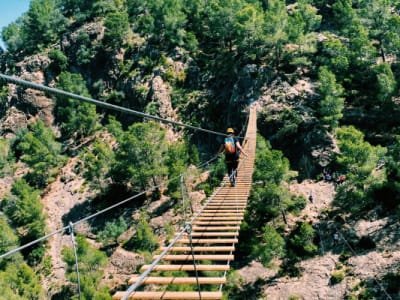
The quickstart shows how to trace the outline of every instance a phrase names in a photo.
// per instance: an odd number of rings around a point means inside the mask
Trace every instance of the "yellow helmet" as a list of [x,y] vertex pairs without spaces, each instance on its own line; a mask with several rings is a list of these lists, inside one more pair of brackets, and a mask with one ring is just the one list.
[[226,131],[226,133],[234,133],[234,129],[232,128],[228,128]]

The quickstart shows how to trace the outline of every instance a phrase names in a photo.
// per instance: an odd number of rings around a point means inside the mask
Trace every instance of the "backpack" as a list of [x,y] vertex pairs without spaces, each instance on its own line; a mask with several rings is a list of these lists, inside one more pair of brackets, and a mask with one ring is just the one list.
[[235,154],[236,152],[236,148],[235,141],[233,137],[226,137],[224,141],[224,144],[225,154]]

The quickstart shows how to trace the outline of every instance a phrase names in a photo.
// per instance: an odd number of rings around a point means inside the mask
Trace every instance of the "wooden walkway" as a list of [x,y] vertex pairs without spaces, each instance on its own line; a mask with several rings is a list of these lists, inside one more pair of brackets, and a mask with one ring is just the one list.
[[[209,199],[206,205],[192,222],[190,231],[184,233],[162,258],[163,264],[154,265],[151,272],[153,275],[143,278],[142,285],[150,285],[143,291],[133,291],[127,299],[182,299],[186,300],[197,299],[222,299],[222,287],[226,282],[226,273],[230,268],[230,261],[234,260],[235,245],[238,241],[239,230],[251,188],[254,165],[256,142],[256,109],[250,109],[248,125],[243,146],[248,155],[248,158],[242,158],[239,166],[236,187],[231,187],[227,176],[223,179],[223,184]],[[123,299],[127,291],[121,291],[114,294],[113,299]],[[136,275],[129,280],[129,284],[135,284],[141,275]],[[142,273],[149,269],[151,265],[144,265],[141,269]],[[154,256],[155,261],[160,257]],[[160,276],[163,272],[165,276]]]

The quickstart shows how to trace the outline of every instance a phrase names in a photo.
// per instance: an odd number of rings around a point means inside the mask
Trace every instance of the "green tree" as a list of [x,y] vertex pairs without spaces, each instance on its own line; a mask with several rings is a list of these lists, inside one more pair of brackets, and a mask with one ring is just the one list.
[[256,60],[261,58],[264,53],[264,44],[265,40],[264,31],[264,23],[265,23],[263,11],[259,5],[251,4],[246,4],[235,14],[234,25],[233,29],[237,40],[237,51],[242,55],[252,60]]
[[329,71],[327,67],[320,67],[318,75],[319,81],[319,86],[318,90],[322,98],[319,104],[318,112],[321,117],[321,122],[326,125],[332,130],[338,127],[339,121],[342,117],[342,111],[344,107],[344,98],[341,97],[343,93],[343,89],[341,85],[336,82],[335,75]]
[[105,30],[103,41],[104,45],[112,49],[118,49],[122,47],[127,36],[129,32],[129,28],[128,15],[126,11],[117,11],[119,12],[114,12],[107,14],[104,22]]
[[149,216],[145,211],[141,211],[140,215],[140,219],[136,225],[136,231],[135,235],[131,239],[131,240],[127,242],[126,246],[130,248],[135,251],[141,251],[152,252],[156,250],[159,246],[157,238],[154,234],[153,230],[149,223]]
[[63,0],[62,3],[62,10],[63,14],[67,17],[74,17],[75,20],[79,23],[87,19],[92,16],[93,3],[97,1],[95,0],[88,0],[84,1],[76,0]]
[[267,8],[265,12],[265,32],[266,38],[265,40],[268,48],[271,49],[270,58],[275,67],[278,67],[281,62],[283,51],[283,46],[287,43],[288,39],[287,31],[288,21],[288,16],[285,1],[279,0],[269,0],[268,3]]
[[0,270],[0,300],[7,300],[11,299],[20,300],[30,299],[35,300],[44,300],[45,296],[40,282],[38,278],[32,269],[23,262],[16,264],[8,264],[4,270]]
[[132,188],[139,190],[143,190],[149,187],[151,181],[153,186],[157,186],[160,182],[161,178],[167,175],[168,170],[165,164],[167,149],[168,149],[165,137],[165,131],[157,124],[153,122],[147,123],[138,123],[131,125],[127,131],[121,137],[117,137],[119,146],[116,150],[116,162],[113,167],[113,179],[117,182],[125,184],[130,184]]
[[364,25],[368,28],[371,40],[377,41],[376,47],[379,52],[383,62],[387,62],[387,57],[390,56],[399,54],[400,38],[400,15],[393,13],[394,5],[393,1],[387,0],[364,0],[360,2],[360,16]]
[[299,223],[289,238],[289,247],[298,255],[302,257],[307,257],[316,254],[318,250],[318,246],[313,243],[315,236],[315,231],[310,224],[306,223]]
[[45,230],[44,216],[42,211],[43,209],[40,198],[41,191],[33,188],[27,184],[25,180],[21,179],[16,180],[11,189],[11,195],[5,198],[5,212],[17,227],[23,227],[22,231],[26,239],[32,240],[45,234],[44,228]]
[[326,34],[328,39],[322,42],[320,52],[321,50],[321,55],[319,55],[317,59],[321,62],[321,64],[327,67],[329,71],[334,73],[338,79],[343,80],[347,73],[349,67],[348,50],[347,46],[337,37],[330,34]]
[[187,145],[183,142],[176,142],[168,147],[167,158],[165,163],[168,167],[169,178],[168,187],[168,194],[174,199],[181,199],[180,175],[185,173],[188,166],[189,159]]
[[184,0],[163,0],[156,6],[155,25],[155,36],[158,36],[160,39],[160,43],[166,43],[171,49],[175,46],[184,46],[186,35],[185,25],[187,20],[184,11]]
[[[14,231],[13,231],[9,225],[5,216],[0,216],[0,253],[3,254],[9,251],[18,247],[19,245],[19,241],[18,237]],[[0,269],[4,269],[4,264],[8,262],[4,259],[5,260],[0,261]]]
[[97,238],[98,241],[103,243],[103,245],[108,245],[117,243],[117,241],[118,237],[128,229],[128,225],[122,217],[119,217],[118,219],[114,221],[106,222],[106,224],[103,230],[98,233]]
[[364,140],[364,134],[358,130],[353,126],[346,126],[338,129],[336,133],[338,140],[338,145],[340,152],[337,157],[337,162],[341,165],[343,169],[348,171],[348,177],[356,178],[355,182],[361,185],[365,184],[365,180],[370,174],[377,165],[379,160],[383,158],[386,152],[386,148],[379,146],[373,146]]
[[256,245],[254,250],[255,256],[259,258],[264,267],[268,267],[272,259],[277,258],[282,258],[285,254],[285,241],[283,238],[272,226],[266,225],[263,229],[263,234],[262,239],[260,244]]
[[[104,253],[90,246],[87,240],[82,235],[76,235],[76,241],[77,253],[81,283],[82,299],[87,300],[92,299],[111,300],[111,298],[106,287],[99,286],[104,273],[102,269],[107,263],[107,258]],[[75,261],[75,257],[73,248],[68,248],[64,247],[62,251],[63,259],[67,264],[67,277],[72,283],[77,283],[77,279]],[[78,295],[74,295],[72,299],[79,299]]]
[[377,99],[381,105],[387,104],[391,103],[392,96],[396,94],[397,88],[397,83],[394,75],[390,67],[387,63],[383,63],[377,65],[373,67],[373,71],[375,72],[376,76],[376,81]]
[[322,17],[317,14],[317,8],[306,2],[306,0],[297,1],[297,6],[293,7],[289,15],[288,22],[288,26],[287,30],[290,41],[295,42],[302,36],[314,31],[318,29],[321,23]]
[[288,175],[290,170],[289,167],[289,160],[283,156],[282,152],[276,150],[272,150],[270,144],[264,139],[260,135],[257,137],[256,160],[256,167],[253,174],[253,181],[262,181],[265,183],[271,183],[276,185],[280,185],[283,181],[289,178]]
[[115,155],[113,150],[111,146],[107,142],[97,138],[88,148],[87,151],[84,151],[80,154],[83,161],[84,170],[83,171],[83,175],[86,181],[88,181],[91,188],[98,190],[103,193],[105,192],[111,182],[110,183],[109,173],[115,161]]
[[62,51],[58,50],[50,50],[48,55],[51,61],[50,66],[49,64],[49,69],[53,71],[54,73],[58,75],[61,71],[65,71],[68,66],[68,59],[67,57]]
[[[96,112],[96,106],[88,103],[59,96],[56,103],[55,110],[57,121],[61,123],[60,125],[63,135],[68,138],[82,138],[93,134],[99,127],[99,116]],[[84,80],[80,74],[75,74],[67,72],[62,72],[57,80],[56,87],[60,89],[86,97],[90,97]]]
[[396,136],[396,137],[393,143],[389,148],[388,146],[388,152],[389,152],[387,164],[387,177],[389,181],[400,182],[400,136]]
[[16,21],[12,22],[8,25],[2,28],[1,35],[2,40],[3,40],[7,48],[7,51],[15,55],[20,54],[20,53],[23,49],[23,43],[24,43],[22,35],[22,25],[24,17],[19,17]]
[[[18,230],[21,243],[25,244],[43,236],[45,233],[45,217],[43,213],[43,208],[40,197],[41,191],[35,189],[30,186],[22,179],[18,179],[14,183],[11,189],[11,194],[5,197],[4,202],[4,211],[13,223],[13,225],[19,228]],[[41,261],[44,254],[44,246],[38,243],[28,255],[28,262],[32,265],[34,265]]]
[[18,238],[8,224],[4,216],[0,216],[0,229],[1,227],[0,236],[0,251],[1,253],[5,253],[10,250],[17,247],[18,245]]
[[[205,14],[207,18],[204,23],[207,29],[205,33],[206,38],[218,45],[218,49],[223,52],[232,52],[236,42],[237,36],[234,30],[235,26],[239,26],[235,21],[238,12],[242,11],[245,2],[241,0],[235,0],[231,1],[227,0],[211,0],[206,8]],[[247,18],[244,14],[242,18],[246,17]]]
[[350,0],[337,0],[332,6],[332,8],[334,16],[333,20],[335,23],[338,29],[342,31],[346,34],[348,29],[352,24],[355,18],[356,18],[356,14],[352,6],[352,1]]
[[66,21],[56,3],[56,0],[32,0],[30,3],[29,9],[23,19],[22,33],[24,50],[28,53],[33,53],[57,41],[59,33],[60,33],[66,28]]
[[273,218],[277,217],[282,209],[289,210],[296,210],[303,207],[300,199],[293,199],[284,183],[295,175],[290,169],[289,163],[288,159],[284,157],[280,151],[272,150],[270,144],[262,137],[258,135],[257,142],[255,168],[253,174],[253,180],[256,184],[254,187],[250,196],[249,213],[252,217],[251,223],[253,228],[260,230],[263,228],[264,224]]
[[30,168],[26,178],[29,183],[36,187],[44,187],[55,180],[60,168],[65,161],[65,157],[60,154],[61,150],[61,144],[55,141],[55,136],[51,129],[51,128],[44,126],[46,125],[40,120],[31,125],[30,131],[24,134],[16,143],[16,149],[22,152],[21,160],[27,164]]
[[[341,33],[348,39],[349,61],[355,68],[366,68],[369,66],[375,61],[376,51],[371,42],[368,35],[368,30],[363,25],[352,6],[352,0],[339,0],[331,6],[334,12],[334,19],[337,23]],[[360,72],[369,72],[369,70],[362,69]]]

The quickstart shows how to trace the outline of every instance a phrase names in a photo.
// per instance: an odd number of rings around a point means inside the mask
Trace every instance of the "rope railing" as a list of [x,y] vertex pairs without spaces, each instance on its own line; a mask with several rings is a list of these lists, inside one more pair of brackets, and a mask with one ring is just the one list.
[[190,222],[186,223],[184,227],[170,243],[164,250],[152,263],[147,269],[137,280],[137,281],[128,288],[121,300],[127,300],[130,295],[140,286],[144,280],[153,270],[170,250],[183,235],[183,234],[187,233],[188,229],[192,226],[193,222],[204,210],[207,206],[208,203],[212,201],[214,197],[222,187],[219,187],[207,201],[199,211],[191,218]]

